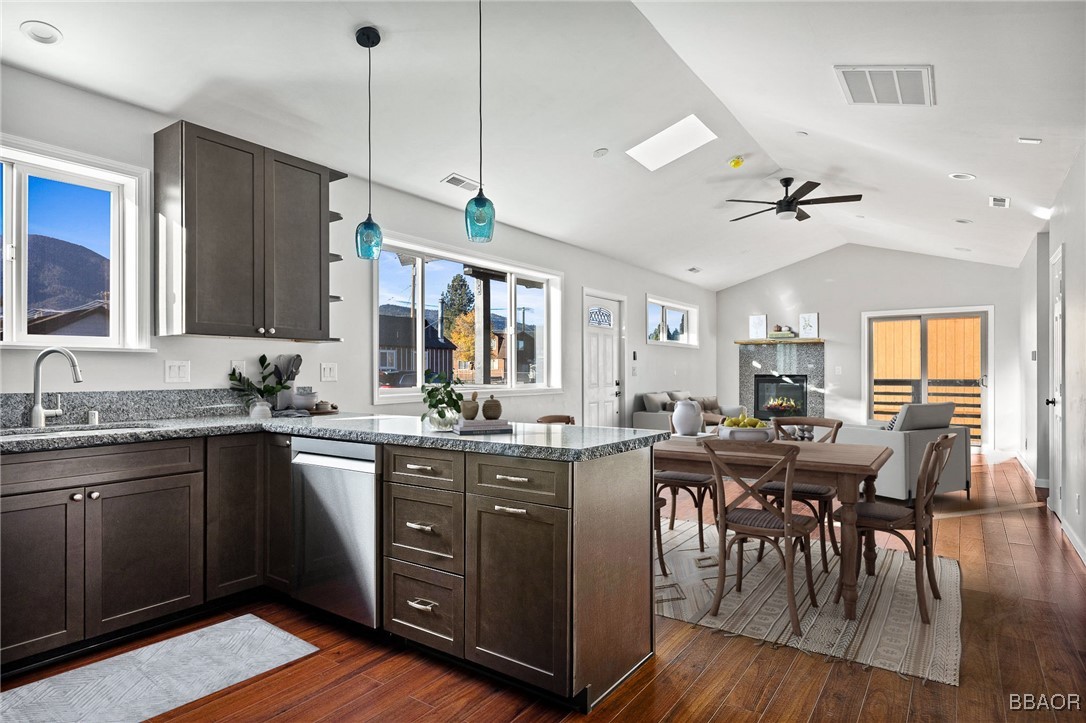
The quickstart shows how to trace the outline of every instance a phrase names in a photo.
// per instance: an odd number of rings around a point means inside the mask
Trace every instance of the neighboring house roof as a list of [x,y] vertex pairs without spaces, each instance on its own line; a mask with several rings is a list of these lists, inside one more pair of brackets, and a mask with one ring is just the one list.
[[[413,339],[414,321],[410,316],[390,315],[385,314],[385,306],[382,306],[379,318],[379,333],[380,347],[384,348],[397,347],[413,347]],[[454,350],[458,347],[450,341],[441,337],[436,328],[436,321],[426,320],[424,340],[426,349],[445,349]]]

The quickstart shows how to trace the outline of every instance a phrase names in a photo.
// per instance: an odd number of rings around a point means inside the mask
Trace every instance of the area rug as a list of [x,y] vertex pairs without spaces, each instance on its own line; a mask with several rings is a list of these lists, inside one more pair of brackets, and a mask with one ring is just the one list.
[[0,697],[0,720],[10,723],[25,721],[58,723],[70,721],[93,722],[141,721],[183,705],[314,652],[317,648],[253,615],[245,615],[4,692]]
[[783,567],[778,556],[769,549],[761,562],[757,561],[757,543],[748,544],[744,552],[743,593],[734,592],[737,547],[733,547],[727,567],[727,584],[718,616],[707,614],[717,582],[717,537],[714,525],[705,528],[706,552],[699,552],[696,521],[677,520],[673,531],[664,530],[665,559],[670,575],[655,575],[657,614],[835,659],[842,659],[958,686],[961,651],[961,613],[960,570],[956,560],[936,556],[935,567],[942,599],[935,601],[926,585],[931,621],[927,626],[919,619],[913,563],[903,551],[879,549],[875,577],[860,573],[856,621],[849,621],[844,618],[843,603],[834,604],[840,557],[829,555],[829,573],[822,571],[817,540],[811,550],[818,608],[810,606],[802,563],[797,567],[795,581],[803,637],[792,635]]

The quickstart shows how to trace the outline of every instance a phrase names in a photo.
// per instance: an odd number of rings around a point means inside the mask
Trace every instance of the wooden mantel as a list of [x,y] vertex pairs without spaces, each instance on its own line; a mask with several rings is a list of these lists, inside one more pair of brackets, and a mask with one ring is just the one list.
[[756,345],[779,344],[824,344],[825,340],[821,338],[780,338],[776,339],[767,338],[763,339],[755,339],[735,340],[734,343],[738,345]]

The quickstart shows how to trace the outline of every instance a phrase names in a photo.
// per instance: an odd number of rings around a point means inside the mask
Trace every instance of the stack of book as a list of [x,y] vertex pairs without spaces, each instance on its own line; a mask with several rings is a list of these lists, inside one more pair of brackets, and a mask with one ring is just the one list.
[[773,339],[794,338],[798,335],[793,331],[769,331],[768,334],[768,338]]
[[462,435],[473,435],[494,434],[511,433],[513,428],[511,424],[506,420],[499,419],[495,420],[480,419],[468,420],[461,418],[454,426],[452,431],[457,434]]

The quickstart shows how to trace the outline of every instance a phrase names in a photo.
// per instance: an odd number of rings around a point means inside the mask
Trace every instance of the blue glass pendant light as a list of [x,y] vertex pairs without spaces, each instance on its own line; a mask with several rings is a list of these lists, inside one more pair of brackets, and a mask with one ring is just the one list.
[[483,160],[483,127],[482,104],[482,0],[478,1],[479,12],[479,177],[480,187],[477,196],[469,201],[465,210],[465,217],[467,234],[470,241],[476,243],[490,243],[493,237],[495,218],[494,204],[484,195],[482,170]]
[[372,218],[372,60],[371,51],[380,41],[380,35],[376,28],[368,26],[357,30],[355,36],[359,45],[367,49],[367,142],[368,164],[367,180],[368,186],[368,217],[356,227],[356,253],[359,259],[376,260],[380,257],[383,239],[381,228]]

